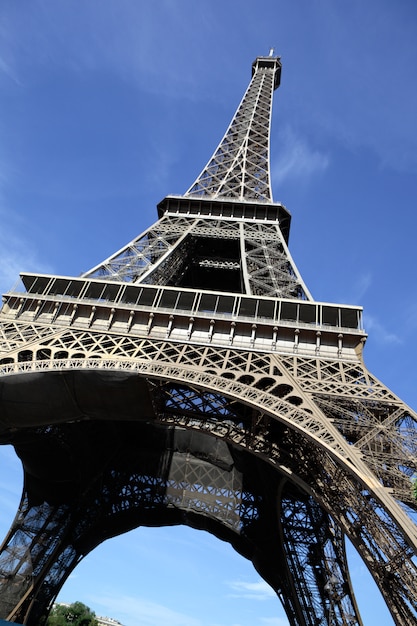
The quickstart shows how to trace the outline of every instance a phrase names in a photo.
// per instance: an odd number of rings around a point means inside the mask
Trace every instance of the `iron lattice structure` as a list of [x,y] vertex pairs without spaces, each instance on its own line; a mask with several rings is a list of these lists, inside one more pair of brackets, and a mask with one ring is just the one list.
[[184,524],[208,531],[225,540],[249,560],[280,597],[292,626],[362,625],[351,585],[345,551],[345,537],[349,538],[371,572],[398,626],[414,626],[417,615],[417,529],[412,517],[417,505],[413,493],[417,446],[417,415],[365,368],[363,356],[362,308],[314,301],[287,250],[290,217],[284,205],[272,203],[269,175],[269,144],[272,96],[280,80],[281,60],[272,56],[255,59],[250,85],[224,137],[205,169],[184,196],[167,196],[158,206],[159,220],[127,246],[81,277],[22,274],[23,290],[6,293],[0,319],[0,442],[14,445],[24,467],[24,487],[19,511],[0,549],[0,617],[35,626],[47,612],[73,567],[102,541],[140,525]]

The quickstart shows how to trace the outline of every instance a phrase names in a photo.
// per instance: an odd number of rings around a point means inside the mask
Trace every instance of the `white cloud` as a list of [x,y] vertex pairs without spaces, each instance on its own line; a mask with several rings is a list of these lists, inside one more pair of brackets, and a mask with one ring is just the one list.
[[[17,83],[32,79],[33,71],[45,67],[65,68],[75,72],[110,72],[130,82],[139,83],[141,89],[150,93],[201,99],[201,81],[197,79],[197,70],[201,67],[208,55],[207,47],[212,45],[212,39],[206,41],[206,49],[202,48],[199,29],[189,29],[189,9],[171,0],[161,0],[156,4],[120,2],[121,7],[116,8],[113,0],[101,0],[99,13],[94,3],[79,3],[75,12],[71,3],[57,3],[53,0],[44,0],[29,5],[24,17],[11,11],[6,24],[0,30],[3,40],[0,46],[0,74],[4,72]],[[204,16],[206,29],[213,30],[218,28],[214,10],[209,5],[203,9],[197,6],[193,9],[200,18]],[[176,32],[179,39],[188,42],[187,46],[173,46],[169,33]],[[209,65],[204,71],[215,73],[215,68]],[[169,72],[165,71],[169,58]]]
[[356,282],[355,289],[354,297],[349,300],[357,303],[361,301],[371,285],[372,281],[372,275],[369,271],[359,276]]
[[297,136],[295,132],[287,125],[278,135],[277,142],[281,147],[280,152],[272,164],[271,178],[276,184],[280,184],[286,180],[308,181],[312,177],[321,173],[326,170],[329,164],[329,157],[322,152],[309,146],[307,142],[304,138]]
[[264,624],[267,626],[289,626],[289,621],[285,618],[279,618],[273,617],[271,618],[264,618],[261,620],[263,625]]
[[19,280],[19,273],[22,271],[38,271],[48,273],[48,268],[43,267],[30,243],[16,234],[12,228],[6,226],[0,233],[0,293],[3,293],[13,288]]
[[[152,602],[144,598],[136,598],[129,596],[122,596],[112,597],[110,593],[105,595],[91,597],[90,604],[94,605],[96,614],[104,614],[100,611],[119,620],[126,626],[135,626],[139,623],[143,626],[160,626],[160,624],[168,624],[172,626],[202,626],[207,623],[204,619],[204,612],[202,608],[202,619],[195,618],[158,603]],[[240,592],[236,597],[251,599],[276,599],[275,592],[263,581],[253,583],[237,582],[228,583],[232,588],[236,588]],[[288,620],[284,617],[259,617],[259,626],[288,626]],[[231,626],[241,626],[238,622]],[[220,626],[216,621],[216,626]]]
[[354,273],[352,277],[352,281],[345,284],[346,289],[344,289],[340,296],[343,303],[362,303],[365,297],[372,285],[373,279],[373,275],[371,271],[364,271],[363,273],[359,274]]
[[18,280],[19,272],[22,268],[22,266],[19,261],[19,256],[14,250],[6,249],[2,241],[0,239],[0,292],[3,293],[12,289]]
[[12,166],[3,157],[0,161],[0,283],[0,294],[10,290],[16,285],[19,279],[19,273],[23,271],[37,271],[46,273],[50,272],[50,268],[47,267],[39,260],[36,249],[31,243],[27,236],[23,235],[21,231],[26,230],[23,217],[10,209],[5,198],[4,190],[10,185],[14,185],[15,175]]
[[11,80],[17,84],[21,84],[14,70],[11,66],[4,58],[0,57],[0,74],[3,74],[10,78]]
[[409,306],[406,312],[406,330],[414,334],[415,336],[415,331],[417,327],[417,302]]
[[401,344],[402,340],[397,334],[388,330],[374,317],[368,313],[364,313],[364,323],[365,331],[368,333],[372,332],[372,337],[377,341],[381,343],[390,344]]
[[[111,597],[111,595],[97,596],[91,599],[95,606],[98,605],[107,611],[109,615],[117,617],[125,626],[135,626],[139,623],[143,626],[159,626],[162,624],[168,624],[171,626],[203,626],[201,621],[185,614],[174,610],[164,605],[152,602],[142,598],[136,598],[128,596],[120,597]],[[96,610],[97,615],[101,609],[101,608]]]
[[261,600],[276,599],[276,595],[273,589],[263,580],[260,580],[256,582],[234,581],[229,582],[228,585],[234,592],[231,597],[239,597],[252,600]]
[[17,177],[11,161],[0,155],[0,295],[9,290],[18,282],[20,271],[48,271],[37,258],[36,251],[28,239],[21,234],[24,224],[22,216],[10,210],[6,197],[6,190],[14,185]]

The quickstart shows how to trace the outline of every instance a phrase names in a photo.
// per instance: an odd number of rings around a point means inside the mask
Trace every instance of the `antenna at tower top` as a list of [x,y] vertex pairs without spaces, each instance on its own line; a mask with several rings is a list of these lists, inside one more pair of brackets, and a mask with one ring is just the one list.
[[269,55],[271,58],[274,54],[274,50],[275,51],[273,47],[271,47],[269,51]]

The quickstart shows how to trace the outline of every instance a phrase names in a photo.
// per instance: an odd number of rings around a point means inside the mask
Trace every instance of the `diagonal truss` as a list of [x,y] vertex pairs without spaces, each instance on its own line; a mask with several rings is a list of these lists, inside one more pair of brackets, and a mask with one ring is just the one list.
[[[296,299],[312,299],[292,258],[278,223],[264,224],[243,218],[239,220],[227,220],[210,217],[203,219],[197,215],[179,216],[166,212],[158,222],[144,233],[102,263],[83,275],[87,278],[97,278],[141,284],[177,285],[192,265],[201,273],[204,269],[211,271],[219,269],[226,273],[235,271],[240,277],[238,286],[231,290],[249,294]],[[215,241],[230,241],[229,259],[222,250],[220,254],[212,251],[216,246]]]
[[272,196],[269,177],[269,149],[270,125],[273,91],[279,84],[281,65],[279,59],[271,57],[267,58],[258,58],[253,65],[253,77],[230,125],[212,157],[197,179],[184,195],[200,195],[214,197],[225,197],[249,200],[254,199],[258,201],[272,201]]

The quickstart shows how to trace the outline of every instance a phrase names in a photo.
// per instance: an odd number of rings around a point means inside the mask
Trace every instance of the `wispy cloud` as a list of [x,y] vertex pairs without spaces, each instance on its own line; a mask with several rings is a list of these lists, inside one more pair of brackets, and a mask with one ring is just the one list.
[[272,599],[276,599],[276,595],[272,588],[263,580],[256,581],[258,582],[232,581],[226,584],[233,590],[232,597],[237,597],[252,600],[258,600],[262,601]]
[[352,280],[347,281],[344,285],[345,288],[341,296],[342,301],[346,303],[352,303],[359,304],[363,303],[365,297],[372,286],[373,279],[373,275],[371,271],[366,271],[366,270],[361,273],[353,273]]
[[[162,604],[156,603],[140,597],[122,596],[112,597],[111,592],[107,595],[91,597],[90,601],[99,615],[101,610],[109,615],[116,616],[126,626],[135,626],[139,623],[143,626],[160,626],[160,624],[168,624],[172,626],[204,626],[208,623],[205,618],[203,608],[201,618],[195,618],[181,612],[172,609]],[[262,581],[254,583],[247,583],[238,581],[227,584],[238,591],[235,597],[246,598],[250,600],[257,599],[276,599],[275,593]],[[288,626],[290,622],[284,617],[259,617],[259,625],[272,626]],[[230,626],[239,626],[239,622],[235,622]],[[221,624],[216,622],[216,626],[224,626]]]
[[162,624],[168,624],[171,626],[202,626],[203,623],[199,620],[160,604],[149,601],[143,598],[136,598],[128,596],[119,597],[113,597],[109,595],[97,596],[91,599],[95,606],[99,606],[108,612],[108,614],[113,616],[117,615],[119,620],[123,621],[124,626],[135,626],[139,623],[143,626],[159,626]]
[[10,63],[6,62],[5,58],[0,57],[0,74],[6,75],[9,78],[14,82],[19,85],[21,84],[15,71],[12,67]]
[[308,181],[314,176],[320,174],[326,170],[329,164],[329,156],[320,151],[310,146],[305,138],[298,136],[291,127],[287,126],[280,132],[277,142],[281,148],[279,153],[272,163],[272,179],[278,184],[282,184],[284,180]]
[[18,282],[20,271],[38,271],[47,273],[50,269],[45,267],[39,259],[35,249],[33,249],[29,241],[20,236],[10,227],[4,226],[0,232],[0,293],[3,293],[11,289]]
[[417,302],[412,302],[414,303],[409,304],[405,311],[405,322],[407,330],[414,333],[417,327]]
[[36,249],[27,236],[22,231],[28,230],[24,228],[24,218],[16,212],[10,209],[7,199],[7,189],[15,184],[16,174],[10,161],[2,157],[0,161],[0,294],[11,289],[18,282],[20,271],[38,271],[47,273],[51,269],[45,266],[39,258]]
[[[170,0],[161,0],[156,4],[120,2],[122,8],[115,8],[113,0],[101,0],[99,13],[91,3],[80,3],[75,13],[71,4],[63,3],[58,4],[53,0],[33,1],[23,16],[12,13],[6,24],[0,27],[3,42],[0,48],[0,70],[19,83],[30,77],[34,68],[65,68],[75,72],[110,72],[127,81],[139,84],[141,89],[149,93],[186,97],[194,100],[201,98],[201,80],[197,79],[199,70],[210,53],[208,47],[212,45],[212,39],[201,41],[199,29],[189,29],[188,8]],[[219,27],[214,9],[209,5],[195,9],[206,28],[214,34]],[[188,42],[187,46],[173,46],[171,37],[164,35],[175,30],[179,38]],[[216,73],[215,67],[208,65],[204,73]],[[167,58],[169,58],[170,71],[166,72]]]
[[402,340],[397,334],[391,331],[386,329],[377,319],[368,313],[364,313],[364,325],[365,329],[368,333],[372,332],[372,337],[378,342],[386,344],[401,344]]
[[21,85],[15,65],[14,51],[16,50],[16,39],[14,35],[14,29],[10,21],[6,11],[2,15],[2,19],[0,25],[0,84],[2,79],[10,80],[19,85]]
[[[324,129],[342,142],[350,149],[364,148],[372,150],[382,165],[397,170],[415,171],[417,166],[416,150],[417,146],[417,133],[414,121],[417,102],[417,91],[415,81],[410,80],[416,60],[415,40],[415,7],[402,7],[400,11],[397,4],[385,2],[382,12],[379,3],[350,2],[349,8],[338,6],[334,3],[321,3],[315,8],[320,14],[320,20],[328,37],[325,56],[322,60],[320,75],[314,74],[315,89],[322,93],[325,81],[332,85],[332,93],[328,96],[331,106],[326,107],[326,115],[321,117]],[[355,33],[355,54],[351,50],[351,32]],[[384,71],[381,71],[380,58],[384,58]],[[304,102],[304,106],[310,107],[310,102]]]
[[372,283],[372,276],[371,272],[366,272],[358,277],[356,282],[354,296],[350,301],[357,302],[361,301],[364,296],[368,290]]

